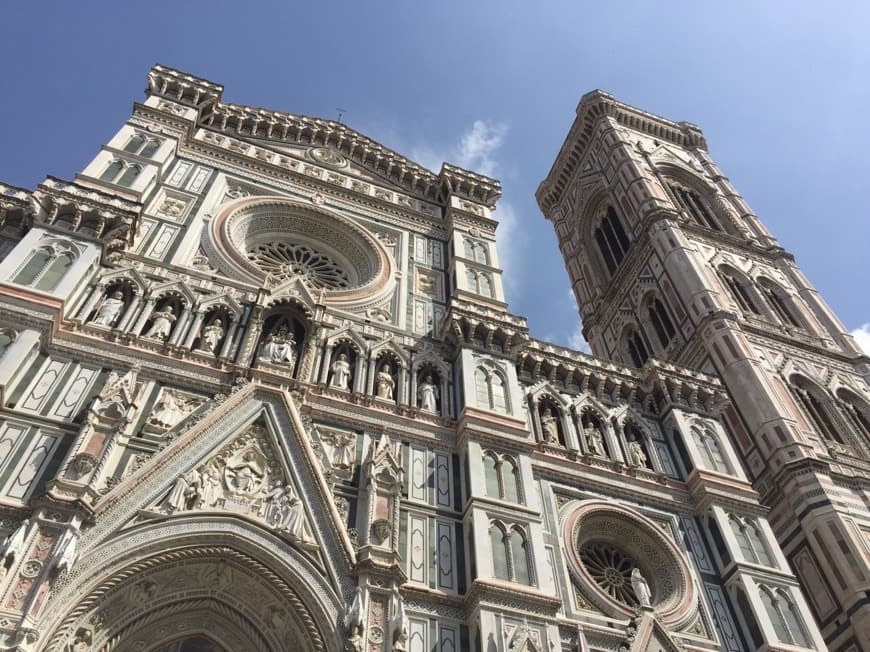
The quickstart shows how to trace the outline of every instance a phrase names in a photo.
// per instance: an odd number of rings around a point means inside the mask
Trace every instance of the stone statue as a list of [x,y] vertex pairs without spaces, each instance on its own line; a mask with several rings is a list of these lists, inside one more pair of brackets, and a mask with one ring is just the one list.
[[589,426],[584,431],[589,449],[593,455],[601,457],[607,457],[606,450],[604,446],[603,436],[600,430],[593,426]]
[[646,580],[638,567],[634,567],[631,574],[631,585],[639,604],[642,609],[652,609],[651,601],[652,597],[650,588]]
[[174,313],[172,305],[168,305],[161,310],[156,312],[152,316],[151,328],[145,333],[145,337],[156,339],[164,341],[169,337],[173,324],[177,318]]
[[341,353],[331,366],[332,377],[331,386],[343,390],[350,390],[350,381],[351,367],[346,354]]
[[201,484],[201,503],[203,507],[212,507],[223,502],[224,498],[222,485],[219,477],[216,471],[212,467],[199,468]]
[[394,400],[394,394],[395,382],[390,372],[390,368],[389,364],[385,363],[376,375],[376,394],[378,398],[389,400]]
[[78,558],[78,531],[71,529],[64,532],[59,541],[53,557],[52,568],[59,574],[70,569]]
[[201,334],[200,345],[200,350],[213,354],[217,352],[217,347],[224,334],[224,329],[220,320],[216,319],[210,324],[204,327]]
[[257,459],[257,454],[252,450],[248,450],[243,456],[241,462],[226,466],[226,474],[228,485],[237,492],[243,494],[251,494],[256,492],[264,475],[264,472]]
[[264,342],[259,356],[259,360],[274,364],[288,364],[292,365],[295,359],[295,347],[296,343],[293,334],[288,332],[287,328],[283,327],[275,333],[270,333]]
[[420,406],[422,410],[437,413],[437,407],[438,389],[435,385],[431,375],[427,375],[418,389],[418,395],[420,402]]
[[24,519],[14,531],[10,535],[6,537],[0,549],[0,554],[2,554],[2,563],[0,563],[0,579],[5,576],[8,569],[7,565],[14,561],[21,553],[29,525],[29,519]]
[[545,443],[558,443],[559,439],[558,434],[558,422],[557,417],[554,416],[551,407],[546,406],[541,417],[541,424]]
[[354,437],[350,435],[337,435],[335,441],[332,457],[332,465],[337,468],[350,469],[353,464],[353,449]]
[[409,627],[408,620],[405,613],[403,601],[398,590],[394,590],[393,602],[394,606],[394,613],[390,623],[392,631],[392,652],[406,652],[409,633],[408,631]]
[[271,503],[267,509],[267,520],[276,529],[287,534],[291,539],[303,542],[307,540],[305,529],[306,521],[304,507],[289,484],[282,487],[277,485],[266,498]]
[[363,619],[363,598],[362,589],[358,587],[356,590],[354,599],[346,615],[345,620],[348,635],[345,647],[345,652],[363,652],[364,648],[362,635],[364,622]]
[[629,461],[632,466],[647,467],[648,460],[641,444],[637,440],[633,439],[628,441],[628,445]]
[[178,477],[166,500],[167,511],[171,512],[176,511],[184,511],[198,498],[201,481],[198,471],[192,468],[190,471]]
[[164,388],[160,398],[156,404],[154,411],[148,420],[148,424],[152,425],[164,430],[170,429],[182,420],[188,412],[188,407],[182,399],[181,400],[174,390],[168,388]]
[[110,296],[105,298],[92,323],[106,326],[113,326],[117,320],[124,307],[124,296],[122,290],[117,290]]

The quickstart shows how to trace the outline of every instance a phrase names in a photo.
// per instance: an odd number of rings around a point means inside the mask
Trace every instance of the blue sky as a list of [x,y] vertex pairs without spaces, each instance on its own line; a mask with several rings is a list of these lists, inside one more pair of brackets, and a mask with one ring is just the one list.
[[862,2],[543,2],[466,2],[289,2],[5,3],[0,58],[4,63],[4,95],[0,108],[0,180],[31,188],[49,174],[71,179],[128,117],[133,101],[142,101],[147,69],[158,62],[224,84],[226,100],[331,119],[342,106],[346,124],[435,170],[444,159],[500,178],[504,189],[499,237],[511,312],[528,317],[533,335],[565,344],[577,343],[578,317],[552,230],[537,208],[533,192],[548,171],[572,121],[580,95],[597,87],[624,101],[669,118],[694,122],[703,128],[713,157],[850,329],[862,328],[870,348],[870,222],[867,218],[870,136],[864,123],[870,103],[870,4]]

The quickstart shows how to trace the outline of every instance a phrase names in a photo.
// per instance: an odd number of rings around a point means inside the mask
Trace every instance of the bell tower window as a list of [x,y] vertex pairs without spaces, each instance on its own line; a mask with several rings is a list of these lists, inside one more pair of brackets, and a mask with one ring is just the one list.
[[742,311],[758,316],[762,315],[760,311],[743,282],[737,278],[735,274],[728,270],[722,270],[720,274],[723,281],[735,301]]
[[649,351],[640,333],[636,329],[631,329],[626,336],[625,344],[629,359],[634,366],[639,368],[642,367],[649,357]]
[[676,184],[667,184],[676,200],[677,205],[684,210],[687,214],[695,223],[715,231],[722,231],[721,226],[702,198],[700,194],[695,191]]
[[630,241],[613,207],[608,206],[604,217],[594,233],[595,238],[608,272],[612,275],[621,263],[629,249]]
[[650,302],[648,310],[648,315],[662,347],[667,347],[675,335],[675,329],[666,308],[660,299],[656,298]]

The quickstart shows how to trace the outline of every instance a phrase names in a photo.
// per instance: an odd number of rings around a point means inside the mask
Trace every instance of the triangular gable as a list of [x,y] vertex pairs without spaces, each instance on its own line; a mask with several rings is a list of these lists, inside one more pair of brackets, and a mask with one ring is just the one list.
[[307,436],[292,400],[286,392],[249,385],[229,398],[99,500],[95,506],[95,524],[81,541],[83,551],[99,545],[114,535],[119,523],[164,522],[198,516],[206,512],[243,520],[265,530],[308,556],[317,565],[327,570],[337,588],[337,579],[346,574],[355,554]]
[[684,652],[682,647],[649,611],[644,611],[636,624],[636,633],[630,647],[630,652]]

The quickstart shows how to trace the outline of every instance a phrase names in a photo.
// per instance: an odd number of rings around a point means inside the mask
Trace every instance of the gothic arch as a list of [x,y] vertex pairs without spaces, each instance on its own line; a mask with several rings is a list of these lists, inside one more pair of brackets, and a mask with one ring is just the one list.
[[[704,224],[700,225],[734,235],[738,235],[739,227],[723,200],[718,194],[716,188],[698,174],[698,170],[693,170],[671,160],[665,161],[659,161],[656,165],[662,176],[668,192],[674,194],[672,183],[695,193],[703,204],[699,210],[701,214],[688,216],[695,219],[704,219],[703,211],[708,210],[715,226]],[[681,197],[674,197],[677,208],[683,208]],[[685,208],[688,213],[691,206]]]
[[[294,650],[335,652],[339,649],[334,632],[344,603],[310,560],[256,525],[233,517],[217,519],[213,514],[142,523],[88,551],[78,561],[72,574],[60,578],[45,613],[54,615],[49,621],[46,651],[64,651],[80,630],[89,628],[95,649],[132,649],[133,643],[143,639],[152,646],[191,633],[214,634],[216,638],[236,641],[226,648],[278,652],[292,642]],[[187,631],[165,626],[181,617],[190,624]],[[170,629],[163,640],[147,638],[157,629]]]

